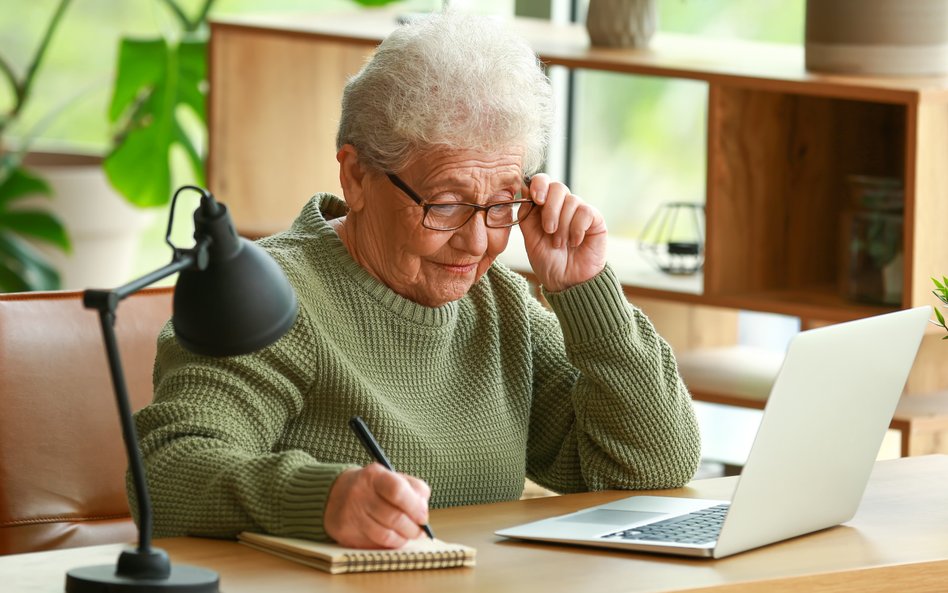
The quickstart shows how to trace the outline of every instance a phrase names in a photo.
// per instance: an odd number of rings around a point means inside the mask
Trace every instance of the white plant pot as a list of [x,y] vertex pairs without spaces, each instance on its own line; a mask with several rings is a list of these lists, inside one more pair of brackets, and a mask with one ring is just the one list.
[[25,166],[40,176],[51,185],[53,194],[51,198],[36,197],[30,200],[30,205],[55,213],[65,226],[72,244],[72,252],[68,254],[45,245],[36,245],[59,272],[63,289],[110,288],[123,284],[132,278],[134,264],[142,233],[155,217],[154,211],[133,207],[111,187],[102,169],[100,157],[95,156],[59,153],[30,153],[24,162]]

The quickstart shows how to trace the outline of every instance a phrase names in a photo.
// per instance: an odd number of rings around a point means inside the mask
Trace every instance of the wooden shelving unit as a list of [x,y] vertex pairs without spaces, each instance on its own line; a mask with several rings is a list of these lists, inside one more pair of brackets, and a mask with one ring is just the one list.
[[[655,323],[674,323],[688,307],[702,307],[701,322],[719,326],[722,347],[734,341],[734,310],[745,309],[797,316],[809,325],[850,320],[898,308],[855,303],[838,295],[840,216],[847,203],[846,176],[854,174],[900,177],[905,186],[903,308],[934,303],[930,278],[948,271],[948,78],[882,78],[821,75],[805,72],[802,47],[658,35],[648,50],[590,49],[584,28],[529,19],[515,19],[512,26],[530,42],[545,63],[573,68],[700,81],[708,85],[707,158],[707,243],[703,284],[697,292],[640,286],[630,277],[627,294],[662,309]],[[398,25],[394,11],[367,11],[345,15],[251,16],[212,22],[209,184],[232,209],[239,230],[252,237],[286,229],[306,200],[317,191],[339,191],[334,142],[342,87],[380,40]],[[948,387],[948,350],[934,331],[926,337],[908,388],[910,392],[934,392]],[[688,339],[675,348],[693,347]]]

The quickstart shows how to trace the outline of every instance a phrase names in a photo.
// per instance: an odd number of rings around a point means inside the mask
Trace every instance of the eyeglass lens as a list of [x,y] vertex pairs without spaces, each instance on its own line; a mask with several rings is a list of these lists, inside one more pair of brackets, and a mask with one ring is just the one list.
[[429,204],[424,222],[425,226],[439,230],[453,230],[465,225],[478,210],[486,210],[486,226],[493,228],[502,228],[516,225],[528,214],[533,204],[528,200],[519,200],[500,203],[484,208],[469,204]]

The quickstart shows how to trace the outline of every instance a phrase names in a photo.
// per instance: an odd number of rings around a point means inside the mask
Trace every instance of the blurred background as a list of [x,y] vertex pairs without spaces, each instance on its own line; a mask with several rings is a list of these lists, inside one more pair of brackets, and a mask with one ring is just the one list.
[[[551,158],[551,172],[568,179],[574,191],[597,205],[604,213],[615,237],[635,237],[661,201],[704,201],[706,86],[698,82],[580,71],[574,76],[572,137],[567,155],[563,153],[564,131]],[[35,80],[30,100],[9,135],[14,138],[42,126],[36,146],[105,154],[115,131],[107,116],[120,37],[174,37],[179,31],[168,2],[161,0],[74,0],[68,7]],[[659,30],[664,32],[798,44],[803,41],[804,0],[659,0]],[[6,0],[7,9],[0,13],[0,52],[16,72],[25,69],[59,0]],[[211,4],[210,18],[251,13],[334,12],[357,9],[354,0],[217,0]],[[478,0],[453,0],[454,9],[504,16],[517,12],[548,11],[555,20],[584,19],[587,2],[572,0]],[[393,5],[406,11],[429,11],[441,7],[441,1],[404,0]],[[204,133],[185,109],[178,113],[200,149]],[[153,246],[163,232],[164,215],[156,215],[153,231],[143,235],[143,246]],[[194,180],[177,154],[173,187]],[[179,7],[190,16],[198,14],[204,0],[177,0]],[[149,269],[154,261],[148,248],[136,256],[136,269]],[[0,109],[7,109],[13,100],[9,87],[0,87]],[[623,195],[622,190],[635,187],[637,196]],[[563,73],[550,73],[561,86]]]
[[[570,85],[566,71],[551,70],[562,110],[548,169],[555,176],[568,180],[573,191],[602,209],[615,240],[635,240],[647,220],[660,204],[672,201],[704,202],[705,188],[707,85],[697,82],[577,70]],[[172,5],[193,18],[201,12],[205,0],[73,0],[66,10],[34,82],[29,103],[7,132],[8,144],[38,131],[33,148],[74,151],[104,156],[112,149],[117,128],[107,117],[114,84],[120,38],[132,37],[173,39],[182,33]],[[802,44],[804,28],[804,0],[658,0],[659,32],[782,43]],[[0,18],[0,53],[14,73],[23,74],[60,0],[6,0]],[[760,413],[749,410],[720,410],[699,403],[706,448],[717,459],[740,464],[755,432]],[[584,20],[586,0],[453,0],[454,9],[506,17],[516,14],[544,14],[563,22]],[[303,13],[369,10],[353,0],[216,0],[211,4],[209,18],[255,13]],[[129,279],[168,262],[170,253],[163,241],[167,223],[167,205],[143,209],[154,212],[131,246]],[[740,342],[782,352],[790,336],[800,328],[797,319],[742,312],[740,327]],[[181,145],[171,145],[171,187],[198,182]],[[185,108],[175,113],[199,153],[206,151],[206,134],[200,119]],[[407,12],[425,12],[441,8],[441,1],[405,0],[392,5]],[[188,245],[191,220],[180,215],[172,236],[179,245]],[[8,111],[16,99],[9,87],[0,87],[0,114]],[[568,120],[565,107],[571,100],[573,117]]]

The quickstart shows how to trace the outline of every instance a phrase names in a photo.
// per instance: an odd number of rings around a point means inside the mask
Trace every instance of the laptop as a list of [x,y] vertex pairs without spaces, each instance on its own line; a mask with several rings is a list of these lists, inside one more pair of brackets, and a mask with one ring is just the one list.
[[864,493],[873,465],[910,371],[932,309],[924,306],[802,332],[794,336],[770,393],[761,423],[731,501],[649,496],[633,496],[568,514],[499,530],[495,534],[510,538],[707,558],[719,558],[837,525],[852,518]]

